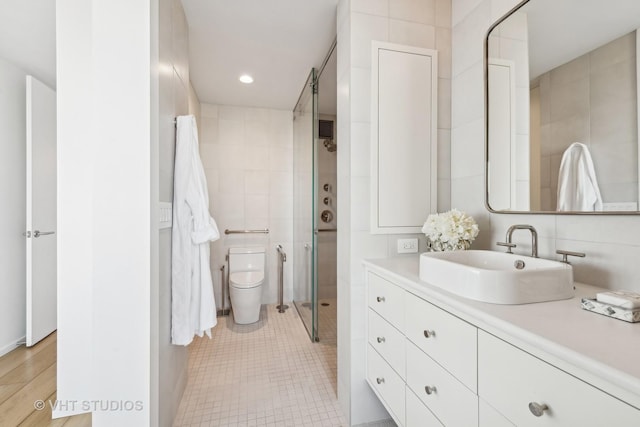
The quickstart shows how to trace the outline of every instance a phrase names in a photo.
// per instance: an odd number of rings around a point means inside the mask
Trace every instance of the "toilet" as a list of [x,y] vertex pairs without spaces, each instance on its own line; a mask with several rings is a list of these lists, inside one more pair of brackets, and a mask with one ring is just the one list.
[[259,321],[262,296],[262,285],[264,281],[265,269],[265,247],[249,247],[247,248],[229,248],[229,291],[234,321],[238,324],[250,324]]

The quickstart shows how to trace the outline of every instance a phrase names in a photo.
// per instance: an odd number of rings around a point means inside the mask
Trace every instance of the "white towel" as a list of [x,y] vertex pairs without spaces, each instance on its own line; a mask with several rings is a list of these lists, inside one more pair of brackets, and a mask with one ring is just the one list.
[[557,199],[557,211],[602,211],[603,207],[602,200],[591,156],[587,146],[581,143],[575,142],[565,150],[562,158],[559,173]]
[[202,336],[205,332],[211,338],[210,329],[217,324],[216,311],[210,267],[210,241],[217,240],[220,236],[216,223],[210,215],[206,178],[198,150],[197,128],[194,116],[179,116],[177,120],[176,153],[175,158],[172,245],[172,343],[178,345],[188,345],[195,335]]

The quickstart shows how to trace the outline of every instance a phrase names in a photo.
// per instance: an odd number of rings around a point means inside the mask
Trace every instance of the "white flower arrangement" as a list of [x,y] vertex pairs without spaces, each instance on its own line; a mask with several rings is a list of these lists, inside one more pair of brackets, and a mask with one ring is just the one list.
[[426,236],[433,251],[447,251],[464,250],[468,249],[473,241],[477,236],[479,232],[478,226],[473,218],[465,213],[455,209],[446,212],[433,214],[429,215],[422,229],[422,231]]

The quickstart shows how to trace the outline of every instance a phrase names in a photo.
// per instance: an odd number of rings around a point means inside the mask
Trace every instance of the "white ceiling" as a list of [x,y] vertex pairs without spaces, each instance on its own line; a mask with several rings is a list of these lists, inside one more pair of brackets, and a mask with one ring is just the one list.
[[[336,35],[335,20],[337,0],[182,0],[189,24],[191,79],[201,102],[286,109],[293,109],[311,68],[320,66]],[[0,0],[0,57],[11,62],[55,89],[55,0]],[[245,86],[236,79],[243,72],[252,74],[256,82]]]
[[[182,0],[189,27],[190,78],[200,101],[206,103],[247,106],[292,110],[312,67],[320,67],[336,35],[336,0]],[[254,76],[254,83],[250,85],[239,83],[238,78],[243,72]]]
[[1,0],[0,15],[0,58],[6,59],[51,87],[55,89],[55,0]]

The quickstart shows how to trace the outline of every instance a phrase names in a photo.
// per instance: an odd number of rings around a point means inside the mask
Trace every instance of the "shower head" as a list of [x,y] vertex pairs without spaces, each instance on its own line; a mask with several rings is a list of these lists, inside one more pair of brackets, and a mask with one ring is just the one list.
[[337,149],[337,145],[334,141],[333,139],[325,139],[323,143],[324,147],[330,152],[335,152]]

